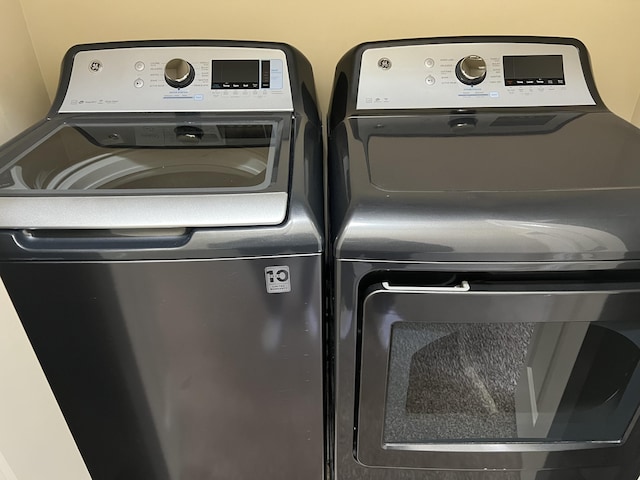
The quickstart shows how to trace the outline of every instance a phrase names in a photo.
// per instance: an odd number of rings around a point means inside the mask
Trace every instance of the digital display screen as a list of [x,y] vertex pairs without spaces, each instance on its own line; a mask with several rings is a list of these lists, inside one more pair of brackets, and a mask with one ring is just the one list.
[[565,85],[562,55],[526,55],[524,56],[503,56],[504,81],[506,86],[545,85]]
[[212,76],[211,89],[256,89],[260,88],[260,62],[257,60],[212,60]]

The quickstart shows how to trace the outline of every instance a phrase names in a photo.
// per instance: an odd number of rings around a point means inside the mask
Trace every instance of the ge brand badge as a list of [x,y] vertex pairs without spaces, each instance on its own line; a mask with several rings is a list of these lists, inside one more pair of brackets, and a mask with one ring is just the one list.
[[286,293],[291,291],[290,271],[288,266],[272,266],[265,268],[265,280],[267,293]]
[[88,67],[91,72],[97,73],[101,71],[103,67],[102,63],[98,60],[94,60],[89,63]]
[[378,67],[384,70],[388,70],[391,68],[392,64],[391,60],[389,58],[383,57],[378,60]]

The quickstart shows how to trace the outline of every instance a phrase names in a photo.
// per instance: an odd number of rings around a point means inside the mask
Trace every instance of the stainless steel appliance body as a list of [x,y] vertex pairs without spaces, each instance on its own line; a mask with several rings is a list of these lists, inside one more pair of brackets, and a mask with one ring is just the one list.
[[640,226],[640,131],[607,110],[595,90],[585,46],[573,39],[526,37],[466,37],[372,42],[354,48],[338,63],[329,118],[329,163],[330,241],[334,265],[332,284],[333,325],[334,473],[338,480],[358,479],[579,480],[605,479],[636,480],[640,471],[640,426],[637,421],[640,402]]
[[93,480],[145,478],[162,480],[272,478],[322,478],[325,472],[322,323],[323,208],[322,203],[322,144],[311,66],[293,47],[274,43],[209,41],[155,41],[83,45],[72,48],[64,59],[59,93],[47,118],[0,149],[0,273]]

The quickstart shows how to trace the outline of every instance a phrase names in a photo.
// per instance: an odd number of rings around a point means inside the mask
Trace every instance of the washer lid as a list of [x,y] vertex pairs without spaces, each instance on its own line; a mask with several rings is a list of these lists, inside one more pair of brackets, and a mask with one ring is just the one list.
[[556,191],[598,189],[636,188],[640,185],[640,166],[636,160],[640,145],[640,136],[634,127],[608,113],[582,114],[578,112],[544,111],[532,112],[457,114],[439,114],[410,117],[359,118],[353,124],[366,149],[370,181],[378,189],[389,192],[427,192],[450,191],[486,192],[515,191]]
[[276,225],[285,219],[288,199],[287,182],[288,161],[280,169],[276,168],[280,158],[288,160],[288,132],[287,119],[210,121],[192,119],[183,121],[134,123],[94,122],[61,125],[19,154],[0,157],[0,228],[153,228],[158,227]]

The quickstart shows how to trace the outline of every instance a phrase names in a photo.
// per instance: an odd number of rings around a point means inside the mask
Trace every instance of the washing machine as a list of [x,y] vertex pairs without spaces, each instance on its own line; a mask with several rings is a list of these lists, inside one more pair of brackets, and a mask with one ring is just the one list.
[[457,37],[371,42],[350,49],[337,66],[329,120],[329,159],[330,241],[334,268],[332,279],[332,321],[334,474],[337,480],[423,480],[636,480],[640,472],[640,319],[640,130],[607,110],[596,90],[585,45],[574,39],[530,37]]
[[323,372],[323,241],[322,142],[311,65],[301,53],[286,44],[221,41],[138,41],[75,46],[64,57],[59,88],[48,117],[3,146],[0,151],[0,274],[83,459],[93,480],[300,479],[321,479],[325,471]]

